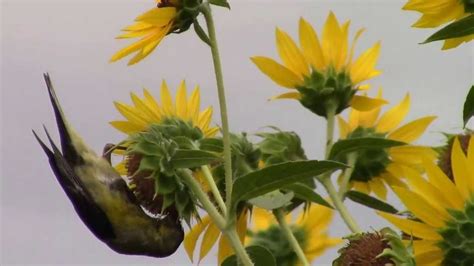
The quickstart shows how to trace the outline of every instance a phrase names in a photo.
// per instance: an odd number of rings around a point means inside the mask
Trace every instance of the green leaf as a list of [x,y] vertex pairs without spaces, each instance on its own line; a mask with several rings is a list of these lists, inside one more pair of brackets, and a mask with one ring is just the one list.
[[423,44],[435,41],[443,40],[460,37],[466,36],[474,33],[474,13],[468,16],[452,23],[443,28],[432,35],[428,39],[423,42]]
[[209,3],[213,5],[224,7],[228,8],[229,9],[230,9],[230,5],[227,0],[209,0]]
[[192,168],[201,166],[209,164],[216,161],[222,159],[214,153],[209,152],[200,150],[184,150],[178,149],[172,157],[171,159],[171,163],[175,169],[182,168]]
[[285,187],[283,190],[292,191],[295,195],[296,198],[306,201],[318,204],[325,206],[329,208],[334,208],[327,201],[318,194],[311,188],[306,185],[300,183],[296,183]]
[[467,96],[464,104],[463,113],[463,126],[465,127],[468,122],[470,119],[470,118],[474,116],[474,84],[470,89]]
[[385,202],[368,195],[367,194],[352,190],[352,191],[347,192],[345,195],[350,199],[355,202],[366,206],[373,209],[379,210],[385,212],[394,214],[398,213],[398,210],[389,204]]
[[271,210],[283,207],[289,204],[293,198],[295,194],[291,191],[287,193],[283,193],[278,190],[273,191],[258,197],[249,200],[248,202],[255,206],[259,207],[264,209]]
[[199,145],[200,143],[200,149],[203,150],[212,152],[221,153],[223,152],[223,143],[222,139],[218,138],[205,138],[201,140],[200,139]]
[[383,149],[398,146],[406,145],[406,143],[401,142],[393,140],[381,138],[368,137],[366,138],[359,138],[343,139],[338,141],[332,146],[331,151],[329,157],[330,160],[341,160],[346,154],[357,151],[367,149],[372,149],[376,148],[379,149]]
[[[251,259],[254,264],[254,266],[276,266],[276,261],[271,252],[267,249],[261,246],[257,246],[255,245],[253,246],[249,246],[245,248],[247,253]],[[236,266],[240,265],[237,260],[236,254],[228,257],[222,262],[221,266]]]
[[272,191],[279,189],[297,182],[303,181],[308,178],[317,176],[330,171],[330,172],[347,167],[343,164],[332,161],[321,161],[312,160],[308,161],[295,161],[272,165],[267,167],[250,173],[240,177],[233,182],[232,205],[234,208],[239,202],[260,196]]
[[194,25],[194,29],[199,38],[205,43],[210,46],[211,46],[211,42],[207,34],[204,30],[199,23],[197,19],[195,19],[193,25]]

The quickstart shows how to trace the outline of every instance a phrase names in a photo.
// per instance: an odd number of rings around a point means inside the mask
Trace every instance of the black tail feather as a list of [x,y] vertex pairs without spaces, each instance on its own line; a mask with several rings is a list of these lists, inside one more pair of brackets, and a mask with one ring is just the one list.
[[83,163],[83,159],[77,152],[73,145],[72,138],[67,126],[66,121],[61,108],[59,101],[57,97],[50,77],[48,73],[44,73],[44,77],[47,87],[50,100],[53,107],[54,112],[58,128],[61,141],[61,145],[62,153],[68,162],[74,165],[78,165]]

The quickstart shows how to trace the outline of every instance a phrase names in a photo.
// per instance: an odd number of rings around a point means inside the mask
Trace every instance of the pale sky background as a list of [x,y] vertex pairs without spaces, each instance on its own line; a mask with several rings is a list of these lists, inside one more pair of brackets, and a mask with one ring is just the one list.
[[[1,0],[2,11],[1,152],[1,215],[1,264],[90,265],[122,264],[133,265],[190,265],[182,246],[174,256],[163,259],[118,255],[93,236],[76,215],[70,203],[54,178],[45,156],[31,134],[31,129],[41,130],[44,123],[57,136],[51,108],[42,78],[42,72],[50,72],[61,102],[70,122],[89,145],[100,152],[105,142],[119,142],[123,136],[108,125],[108,121],[119,117],[112,104],[114,100],[129,102],[129,91],[141,93],[141,88],[148,87],[157,95],[161,80],[165,78],[174,92],[181,79],[185,78],[189,86],[202,85],[202,104],[218,106],[209,48],[191,31],[178,35],[170,35],[151,56],[137,66],[127,67],[125,61],[114,64],[108,64],[109,57],[128,42],[114,40],[114,36],[137,15],[153,6],[153,0]],[[253,55],[264,55],[276,57],[274,30],[276,25],[296,37],[298,20],[301,15],[319,29],[332,9],[340,20],[352,19],[352,34],[355,28],[366,27],[366,31],[358,45],[358,52],[382,39],[382,51],[378,66],[384,73],[372,81],[373,87],[383,86],[386,98],[393,103],[400,101],[406,92],[411,92],[413,104],[408,119],[435,114],[438,118],[420,143],[427,144],[439,144],[441,131],[455,132],[461,128],[462,102],[473,80],[473,45],[469,44],[450,51],[440,51],[441,43],[417,45],[434,31],[409,28],[419,14],[401,11],[404,1],[338,0],[290,1],[232,0],[232,11],[215,7],[217,29],[223,62],[232,130],[254,133],[263,126],[274,125],[286,130],[296,131],[301,136],[308,155],[312,158],[321,158],[324,134],[324,121],[292,101],[267,102],[268,98],[284,90],[276,85],[258,71],[248,58]],[[372,210],[350,203],[350,209],[364,229],[379,228],[387,224],[375,217]],[[331,235],[342,236],[349,232],[337,215],[331,229]],[[314,265],[330,265],[337,252],[333,249],[315,261]],[[215,265],[214,251],[201,265]],[[220,123],[217,114],[214,123]]]

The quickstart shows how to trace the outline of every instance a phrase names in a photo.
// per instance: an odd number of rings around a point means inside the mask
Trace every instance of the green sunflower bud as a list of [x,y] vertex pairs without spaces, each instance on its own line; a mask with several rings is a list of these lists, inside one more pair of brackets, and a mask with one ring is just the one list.
[[303,160],[307,159],[304,150],[302,146],[300,137],[294,132],[290,132],[282,131],[277,128],[272,128],[277,132],[267,133],[262,133],[256,134],[263,139],[258,145],[262,155],[261,161],[266,165],[271,165],[290,161],[294,161]]
[[202,0],[160,0],[157,6],[158,8],[167,7],[172,7],[176,8],[177,12],[175,19],[169,33],[181,33],[187,31],[196,19],[200,12],[199,13],[198,7],[202,4]]
[[343,71],[338,73],[332,68],[328,68],[328,70],[324,73],[319,72],[314,69],[309,77],[305,77],[304,85],[297,88],[301,95],[299,100],[301,104],[314,113],[320,116],[327,117],[327,113],[329,109],[334,109],[336,115],[349,107],[352,98],[356,92],[354,88],[349,75]]

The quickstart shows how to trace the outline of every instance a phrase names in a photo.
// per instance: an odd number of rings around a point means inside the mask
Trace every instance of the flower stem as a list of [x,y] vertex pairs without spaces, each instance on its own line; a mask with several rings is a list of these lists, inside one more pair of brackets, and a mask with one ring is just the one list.
[[230,202],[232,191],[232,185],[233,181],[232,176],[232,167],[231,152],[230,141],[229,126],[226,102],[225,92],[221,62],[218,47],[213,17],[209,3],[202,4],[200,9],[205,18],[209,37],[214,68],[217,86],[221,118],[223,139],[225,176],[226,198],[227,209],[230,209],[231,202]]
[[224,215],[225,217],[227,210],[224,201],[221,195],[215,182],[212,174],[208,166],[206,165],[201,167],[201,169],[208,184],[219,207]]
[[357,159],[357,153],[352,152],[354,153],[349,153],[347,156],[347,164],[350,168],[345,169],[344,173],[339,189],[339,196],[343,201],[344,197],[344,194],[349,190],[349,186],[350,178],[354,170],[355,163]]
[[357,233],[361,232],[361,230],[353,218],[350,214],[347,208],[343,203],[331,181],[330,178],[325,178],[321,180],[321,182],[325,188],[329,195],[332,201],[334,206],[341,216],[348,227],[353,233]]
[[[330,197],[336,209],[339,213],[348,227],[353,233],[357,233],[361,231],[354,219],[350,214],[347,208],[343,203],[332,182],[330,178],[332,174],[327,174],[318,179],[322,183]],[[336,107],[335,105],[331,106],[330,104],[327,109],[327,119],[326,142],[326,147],[325,156],[328,160],[333,143],[334,127]]]
[[237,233],[233,227],[231,230],[227,231],[224,232],[232,246],[234,250],[236,255],[239,259],[239,261],[238,265],[250,266],[254,265],[241,242],[239,237]]
[[285,235],[290,244],[300,261],[303,266],[308,266],[310,265],[302,249],[288,224],[285,219],[283,210],[282,209],[278,209],[274,211],[274,214],[278,222],[280,227],[282,228]]
[[220,230],[224,230],[226,226],[226,222],[224,218],[218,211],[214,205],[206,194],[202,189],[200,185],[192,175],[187,170],[183,170],[179,172],[179,173],[188,187],[194,194],[201,203],[203,207],[209,215],[213,221]]

